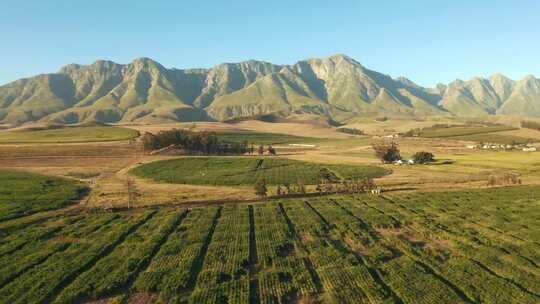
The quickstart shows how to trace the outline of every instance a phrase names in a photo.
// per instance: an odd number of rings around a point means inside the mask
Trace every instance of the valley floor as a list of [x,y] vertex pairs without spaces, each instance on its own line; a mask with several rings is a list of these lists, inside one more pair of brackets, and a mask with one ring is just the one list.
[[[80,179],[89,183],[93,190],[91,196],[84,204],[90,207],[126,207],[125,183],[129,170],[141,164],[175,157],[143,154],[134,140],[113,142],[0,144],[0,168],[23,170],[52,175],[57,175]],[[540,184],[540,153],[526,153],[519,151],[504,152],[471,150],[466,148],[466,142],[449,139],[399,138],[394,140],[399,146],[402,156],[406,158],[418,151],[432,151],[441,162],[436,165],[395,166],[390,164],[382,166],[393,173],[376,180],[377,184],[384,189],[432,190],[481,188],[486,186],[490,175],[505,172],[519,173],[524,184]],[[248,121],[233,124],[215,123],[185,123],[143,126],[125,126],[141,132],[155,132],[166,129],[191,127],[197,130],[208,130],[233,133],[238,132],[273,132],[298,137],[300,141],[308,136],[306,146],[285,143],[275,145],[281,158],[326,164],[353,165],[382,165],[374,156],[370,146],[373,141],[381,140],[367,136],[353,136],[337,132],[329,127],[292,123],[269,123],[253,121]],[[157,183],[147,179],[134,177],[140,194],[136,202],[137,206],[174,203],[179,204],[219,200],[225,197],[234,200],[251,200],[256,199],[251,186],[230,187],[206,185],[188,185]]]
[[[348,169],[358,166],[379,166],[392,173],[374,180],[384,191],[381,196],[363,194],[260,200],[249,183],[229,184],[232,180],[197,185],[166,183],[130,174],[133,169],[144,164],[180,157],[143,154],[135,140],[82,143],[0,143],[0,168],[66,177],[59,179],[29,175],[36,185],[57,185],[66,202],[41,209],[30,209],[25,215],[14,209],[14,216],[0,220],[0,303],[187,303],[517,303],[540,303],[540,153],[483,151],[465,148],[466,142],[449,139],[395,138],[404,158],[422,150],[434,152],[438,162],[432,165],[382,165],[373,155],[370,145],[376,138],[368,136],[352,136],[324,127],[307,127],[302,124],[274,124],[259,122],[242,122],[237,124],[198,123],[192,128],[232,132],[286,133],[289,137],[264,135],[258,139],[283,141],[275,145],[280,156],[268,158],[279,168],[294,164],[294,171],[278,170],[280,174],[299,176],[299,171],[322,167]],[[508,172],[519,174],[523,186],[487,188],[488,176]],[[78,189],[82,182],[90,188],[90,194],[74,205],[69,205],[77,194],[65,191],[64,183]],[[157,126],[129,126],[141,132],[191,126],[186,123]],[[7,200],[0,203],[9,205],[9,196],[29,200],[23,193],[5,189],[0,192]],[[128,209],[127,178],[134,181],[136,195]],[[271,196],[276,190],[274,185],[268,186]],[[245,161],[247,168],[253,164],[252,159]]]

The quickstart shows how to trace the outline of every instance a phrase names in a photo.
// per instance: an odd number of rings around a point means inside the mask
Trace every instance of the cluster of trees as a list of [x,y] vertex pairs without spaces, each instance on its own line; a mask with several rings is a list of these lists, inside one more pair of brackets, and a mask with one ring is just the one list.
[[382,163],[392,163],[398,160],[402,160],[397,144],[393,142],[389,143],[373,143],[372,146],[373,149],[377,158],[381,160]]
[[366,134],[362,130],[354,128],[350,128],[342,127],[343,128],[338,128],[337,131],[340,132],[355,135],[362,135]]
[[300,183],[291,185],[292,184],[287,183],[282,186],[281,185],[277,185],[276,191],[276,195],[279,196],[294,194],[304,194],[306,193],[306,189],[305,185],[301,184]]
[[370,190],[377,188],[372,178],[363,178],[365,179],[347,180],[343,180],[337,183],[328,182],[323,180],[316,185],[316,190],[319,194],[340,193],[358,193]]
[[540,131],[540,123],[533,121],[522,121],[521,123],[521,127],[535,130]]
[[414,154],[412,159],[413,159],[415,163],[423,164],[433,162],[435,161],[434,154],[430,152],[422,151],[418,152],[417,152]]
[[[373,143],[372,146],[373,149],[377,158],[381,160],[381,162],[386,164],[396,162],[394,161],[402,160],[401,154],[397,144],[393,142],[389,143]],[[415,153],[411,159],[415,162],[413,163],[424,164],[436,161],[433,153],[425,151],[421,151]]]
[[[377,188],[372,178],[365,178],[363,179],[334,181],[325,179],[319,180],[315,188],[315,191],[320,194],[343,193],[359,193],[371,190]],[[288,183],[276,186],[276,196],[281,197],[290,195],[303,194],[309,193],[305,185],[301,183],[291,184]],[[268,188],[265,179],[259,179],[254,186],[255,194],[261,198],[266,198],[268,194]]]
[[[277,153],[275,149],[270,144],[266,149],[269,155],[276,155]],[[257,151],[259,155],[264,155],[265,149],[264,145],[260,144],[257,150]],[[253,154],[254,152],[253,146],[252,148],[251,146],[249,153],[249,154]]]
[[[276,190],[276,196],[280,197],[281,196],[296,194],[303,194],[307,193],[305,185],[299,183],[295,184],[286,183],[282,185],[277,185]],[[266,198],[268,193],[268,188],[267,188],[265,179],[261,179],[256,182],[254,186],[255,194],[261,198]]]
[[180,129],[169,130],[161,131],[157,134],[145,133],[142,138],[143,148],[148,151],[160,149],[173,145],[177,146],[180,149],[193,153],[209,155],[216,154],[243,154],[249,151],[253,152],[253,146],[249,147],[247,140],[241,143],[227,142],[220,140],[216,133],[203,131],[204,132],[198,132]]

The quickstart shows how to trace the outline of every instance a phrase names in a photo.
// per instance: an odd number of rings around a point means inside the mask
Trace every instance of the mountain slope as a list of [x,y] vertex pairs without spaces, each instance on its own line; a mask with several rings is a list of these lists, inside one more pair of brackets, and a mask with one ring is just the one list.
[[497,112],[498,114],[513,115],[524,115],[525,112],[529,116],[540,116],[540,80],[532,76],[528,76],[515,84],[514,90],[502,106]]
[[19,80],[0,87],[0,123],[16,125],[33,121],[39,121],[69,124],[95,121],[102,122],[133,122],[152,123],[174,121],[224,120],[270,114],[278,115],[283,117],[303,115],[320,117],[344,122],[354,117],[379,115],[394,116],[456,115],[467,116],[497,115],[540,116],[540,99],[539,80],[531,76],[517,82],[498,74],[489,79],[475,78],[468,81],[457,80],[447,85],[439,85],[435,88],[424,88],[403,77],[396,79],[369,69],[347,56],[339,54],[327,58],[302,60],[293,65],[279,65],[253,60],[237,63],[220,64],[210,69],[168,69],[148,58],[139,58],[128,64],[119,64],[109,61],[98,61],[89,65],[72,64],[64,67],[58,72]]

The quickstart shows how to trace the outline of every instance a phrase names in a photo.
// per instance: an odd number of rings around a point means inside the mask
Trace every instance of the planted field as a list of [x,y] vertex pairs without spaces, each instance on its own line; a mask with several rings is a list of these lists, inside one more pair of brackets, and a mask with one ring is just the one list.
[[540,187],[514,187],[453,192],[370,195],[340,195],[303,199],[287,199],[260,204],[182,209],[137,210],[120,212],[65,215],[28,226],[15,228],[7,234],[0,235],[0,303],[74,303],[99,301],[103,303],[417,303],[540,303]]
[[380,167],[368,166],[323,165],[312,163],[291,160],[284,158],[224,157],[190,157],[154,162],[137,167],[130,172],[139,177],[152,179],[156,181],[170,183],[205,185],[248,185],[253,184],[258,180],[263,179],[269,184],[283,184],[290,183],[315,184],[322,170],[330,170],[330,176],[335,179],[354,179],[368,177],[378,177],[388,174],[388,170]]
[[469,135],[459,136],[455,136],[451,138],[461,140],[479,142],[493,143],[504,144],[524,144],[537,141],[537,139],[527,138],[519,136],[509,135],[505,134],[501,134],[497,133],[486,133]]
[[75,143],[90,142],[113,141],[132,139],[139,135],[138,131],[131,129],[121,127],[101,126],[90,126],[88,127],[65,127],[54,129],[32,130],[12,131],[0,132],[0,144],[15,143]]
[[268,133],[252,132],[233,132],[235,133],[220,132],[218,134],[219,138],[226,142],[238,142],[240,143],[246,141],[249,143],[267,145],[282,144],[305,143],[311,143],[321,140],[316,138],[290,135],[282,134]]
[[447,138],[474,135],[514,130],[518,129],[513,127],[500,125],[492,125],[490,126],[461,126],[439,127],[434,127],[424,128],[420,130],[418,134],[420,137],[433,138]]
[[42,211],[57,209],[65,206],[77,199],[83,189],[83,185],[67,179],[46,176],[24,172],[0,170],[0,222],[7,220]]

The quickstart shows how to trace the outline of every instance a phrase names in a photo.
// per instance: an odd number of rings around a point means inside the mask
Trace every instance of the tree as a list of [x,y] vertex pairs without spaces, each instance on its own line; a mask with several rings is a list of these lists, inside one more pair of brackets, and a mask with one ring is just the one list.
[[261,198],[263,198],[263,199],[267,197],[267,191],[266,183],[264,179],[261,179],[257,181],[254,186],[255,190],[255,194]]
[[386,143],[373,143],[372,146],[373,150],[375,151],[375,155],[380,159],[382,163],[391,163],[395,161],[400,160],[402,159],[397,145],[393,142],[388,144]]
[[267,149],[268,153],[271,155],[276,155],[276,151],[270,144]]
[[318,181],[315,189],[319,194],[322,194],[323,188],[320,181]]
[[136,185],[134,180],[130,178],[129,177],[126,181],[127,199],[127,204],[128,210],[135,202],[135,201],[137,193]]
[[288,182],[284,184],[284,186],[287,192],[287,194],[291,194],[292,192],[290,182],[289,184]]
[[434,155],[432,153],[424,151],[419,151],[421,152],[417,152],[413,155],[413,159],[415,163],[425,164],[426,163],[432,162],[436,159],[434,159]]
[[325,183],[324,186],[324,192],[326,193],[330,193],[334,192],[334,185],[331,183]]
[[283,193],[283,191],[280,185],[278,185],[276,191],[277,196],[281,196]]
[[305,194],[306,192],[306,190],[305,185],[301,184],[299,184],[298,188],[298,192],[301,194]]
[[363,182],[363,185],[364,189],[369,190],[375,189],[376,187],[375,183],[373,179],[369,177],[366,177]]

